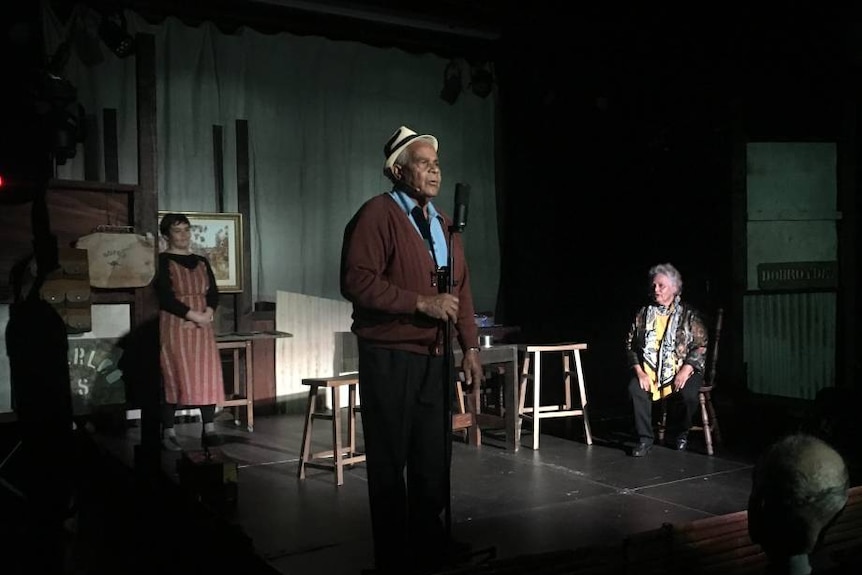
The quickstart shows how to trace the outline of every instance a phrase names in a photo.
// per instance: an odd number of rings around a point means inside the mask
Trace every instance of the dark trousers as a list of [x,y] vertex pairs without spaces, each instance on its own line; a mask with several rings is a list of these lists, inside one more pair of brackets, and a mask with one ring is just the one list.
[[[443,557],[445,546],[445,529],[441,516],[449,496],[449,473],[451,458],[451,438],[444,416],[451,418],[449,409],[444,409],[444,358],[373,347],[359,342],[359,386],[371,517],[376,567],[381,573],[410,573]],[[455,381],[449,376],[445,381]]]
[[[690,377],[680,392],[675,392],[667,397],[668,405],[667,430],[668,436],[675,439],[686,436],[699,403],[698,394],[703,381],[701,374],[695,372]],[[632,401],[635,427],[639,442],[644,442],[650,444],[654,443],[654,433],[652,417],[652,407],[653,403],[651,393],[641,388],[637,377],[633,377],[629,384],[629,394]]]

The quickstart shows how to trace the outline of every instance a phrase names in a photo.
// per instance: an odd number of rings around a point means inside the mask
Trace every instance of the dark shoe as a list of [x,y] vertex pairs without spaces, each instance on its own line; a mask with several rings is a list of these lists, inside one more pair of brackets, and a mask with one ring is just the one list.
[[646,455],[652,449],[652,445],[653,444],[641,441],[634,448],[630,454],[634,457],[642,457]]
[[679,451],[685,451],[687,448],[687,437],[683,436],[677,438],[676,443],[676,449]]

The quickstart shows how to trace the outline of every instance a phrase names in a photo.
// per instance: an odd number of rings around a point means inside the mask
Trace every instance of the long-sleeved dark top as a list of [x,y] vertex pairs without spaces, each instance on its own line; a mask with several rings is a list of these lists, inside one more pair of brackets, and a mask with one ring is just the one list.
[[219,302],[219,295],[213,271],[207,258],[196,254],[181,255],[164,252],[159,254],[159,265],[155,281],[155,285],[160,308],[161,309],[184,319],[190,308],[176,298],[170,277],[169,262],[173,261],[189,269],[193,269],[200,264],[205,265],[209,281],[209,288],[206,295],[207,306],[215,310]]

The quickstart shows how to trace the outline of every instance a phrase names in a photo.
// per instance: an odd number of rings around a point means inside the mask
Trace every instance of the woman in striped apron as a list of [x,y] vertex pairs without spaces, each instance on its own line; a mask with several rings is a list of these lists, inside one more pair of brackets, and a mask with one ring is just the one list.
[[177,406],[199,407],[203,424],[202,443],[204,447],[221,443],[221,438],[215,432],[213,420],[216,406],[225,401],[221,362],[215,339],[213,321],[219,295],[212,267],[206,257],[192,253],[190,221],[184,214],[168,213],[160,221],[160,232],[167,241],[168,248],[159,255],[159,266],[155,284],[160,306],[160,361],[164,390],[164,400],[162,413],[163,433],[163,447],[171,451],[183,450],[174,431],[174,417]]

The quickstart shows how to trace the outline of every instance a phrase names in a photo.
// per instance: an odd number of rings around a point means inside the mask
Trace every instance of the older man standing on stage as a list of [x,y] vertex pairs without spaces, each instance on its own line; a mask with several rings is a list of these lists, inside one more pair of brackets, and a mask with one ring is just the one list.
[[[454,324],[464,356],[462,367],[468,385],[481,379],[482,373],[469,277],[460,234],[451,234],[451,246],[445,233],[453,223],[432,204],[442,185],[437,139],[401,126],[384,145],[384,172],[393,183],[393,189],[364,202],[345,229],[341,268],[341,292],[353,305],[353,332],[357,335],[359,348],[359,382],[376,566],[380,573],[416,573],[438,570],[457,553],[440,518],[449,498],[450,434],[446,425],[450,410],[444,399],[451,396],[443,386],[455,384],[451,357],[444,357],[448,321]],[[446,266],[452,249],[451,292],[442,290],[440,269]]]

